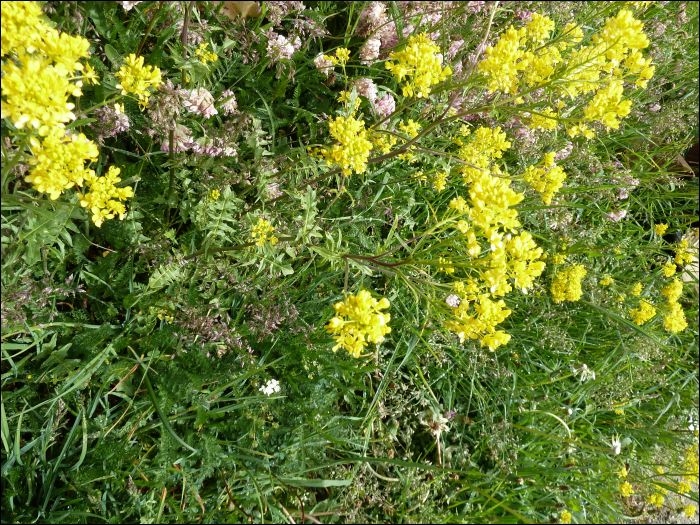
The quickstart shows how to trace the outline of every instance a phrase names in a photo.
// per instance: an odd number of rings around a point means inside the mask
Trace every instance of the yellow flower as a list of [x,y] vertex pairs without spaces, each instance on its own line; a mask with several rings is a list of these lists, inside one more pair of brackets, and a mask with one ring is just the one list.
[[210,200],[215,201],[219,199],[220,193],[218,190],[215,189],[211,191],[209,195]]
[[690,518],[694,518],[697,508],[695,505],[689,504],[685,506],[684,507],[684,511],[687,517]]
[[600,122],[608,128],[619,129],[619,124],[618,117],[621,118],[626,116],[630,113],[632,102],[628,100],[624,101],[621,100],[623,92],[623,80],[612,80],[607,88],[599,90],[584,110],[584,114],[587,120],[593,121],[596,120]]
[[449,176],[448,173],[443,171],[444,172],[439,172],[434,175],[433,180],[433,184],[436,191],[439,192],[443,191],[445,189],[447,180]]
[[663,475],[665,472],[664,468],[662,466],[658,466],[656,470],[656,471],[659,475]]
[[628,470],[623,466],[617,473],[618,477],[621,478],[626,478],[628,475]]
[[619,489],[624,497],[628,497],[635,493],[632,486],[626,481],[620,485]]
[[328,166],[335,164],[340,166],[346,176],[352,173],[364,173],[372,146],[371,142],[367,138],[367,131],[363,120],[358,120],[353,117],[338,116],[329,121],[329,129],[332,137],[341,143],[335,145],[329,150],[324,150],[322,155],[326,158]]
[[[566,177],[566,174],[561,167],[553,164],[553,158],[550,167],[542,167],[529,166],[524,173],[524,180],[529,183],[533,189],[542,194],[542,202],[550,205],[554,194],[560,190]],[[550,160],[546,155],[543,163],[547,166]]]
[[552,258],[552,264],[557,265],[563,264],[566,260],[567,258],[567,254],[561,253],[557,254],[555,254]]
[[532,129],[547,130],[552,130],[556,129],[558,124],[557,115],[551,108],[548,107],[540,111],[538,109],[538,114],[533,113],[530,119],[530,124],[527,126]]
[[581,280],[587,273],[585,269],[582,265],[574,265],[560,269],[555,277],[551,287],[552,298],[556,302],[562,302],[566,300],[573,301],[578,301],[582,295]]
[[107,175],[97,178],[93,172],[85,176],[85,182],[90,191],[85,194],[79,194],[81,206],[88,208],[91,212],[93,222],[97,227],[101,227],[105,219],[113,219],[117,214],[122,221],[126,213],[126,208],[120,201],[134,196],[132,187],[128,186],[121,188],[117,188],[116,184],[121,181],[119,168],[110,165]]
[[340,48],[336,49],[336,54],[337,60],[341,65],[341,66],[345,64],[349,60],[350,54],[350,53],[349,49],[340,47],[342,48]]
[[654,306],[649,302],[642,299],[638,308],[631,310],[630,314],[634,323],[640,326],[642,325],[651,319],[656,315],[656,310]]
[[673,282],[668,285],[662,289],[662,294],[667,297],[669,303],[678,301],[677,300],[681,297],[683,289],[683,283],[678,278],[674,278]]
[[666,231],[668,228],[668,224],[658,224],[654,226],[655,233],[658,235],[663,235]]
[[269,234],[274,231],[274,227],[269,223],[271,222],[258,217],[258,223],[253,227],[249,238],[249,242],[254,242],[258,246],[263,246],[267,242],[274,246],[278,241],[277,237]]
[[669,309],[668,313],[664,317],[664,326],[667,331],[674,333],[680,332],[686,329],[688,325],[685,314],[680,304],[674,301],[669,301],[667,305]]
[[657,493],[655,493],[648,496],[647,501],[649,503],[653,505],[657,508],[661,508],[662,507],[664,502],[664,498],[661,494]]
[[561,513],[560,519],[560,523],[565,524],[570,524],[572,520],[572,515],[568,510],[564,509]]
[[37,138],[31,138],[30,142],[33,156],[27,161],[33,167],[25,180],[31,183],[36,191],[49,193],[51,200],[56,200],[64,191],[76,185],[81,187],[85,179],[94,175],[94,170],[84,168],[85,161],[90,162],[98,157],[98,150],[95,144],[82,134],[73,135],[66,137],[62,128],[54,127],[41,143]]
[[690,492],[691,488],[690,484],[684,481],[681,481],[678,486],[678,490],[677,488],[678,493],[683,494]]
[[370,292],[362,290],[355,296],[350,294],[345,301],[334,304],[337,315],[331,319],[325,328],[334,338],[337,344],[333,348],[334,353],[340,348],[344,348],[355,358],[361,357],[363,349],[367,346],[367,341],[379,344],[383,341],[386,334],[390,333],[391,329],[388,325],[391,318],[390,314],[380,312],[390,307],[389,302],[385,297],[378,301],[371,296]]
[[669,277],[675,274],[676,272],[676,264],[672,261],[668,261],[663,267],[663,274],[665,277]]
[[128,58],[124,59],[125,65],[121,67],[115,76],[121,81],[116,87],[121,90],[121,95],[132,94],[137,96],[139,100],[139,105],[143,107],[147,106],[150,93],[146,90],[149,88],[157,88],[162,82],[160,69],[149,65],[144,67],[144,57],[141,56],[137,58],[132,52]]
[[441,62],[437,56],[441,49],[428,38],[424,32],[416,36],[410,36],[408,44],[402,51],[390,53],[390,58],[397,62],[386,62],[385,66],[399,81],[403,81],[405,77],[410,77],[402,88],[404,96],[428,97],[432,86],[446,79],[452,72],[449,67],[441,68]]
[[207,50],[209,43],[201,43],[198,48],[195,52],[202,62],[204,66],[209,62],[213,62],[218,60],[218,55]]
[[642,283],[636,283],[633,287],[630,293],[634,296],[639,296],[643,290],[643,288]]
[[602,286],[607,286],[613,284],[614,280],[613,279],[610,275],[605,275],[604,278],[599,281],[599,284]]

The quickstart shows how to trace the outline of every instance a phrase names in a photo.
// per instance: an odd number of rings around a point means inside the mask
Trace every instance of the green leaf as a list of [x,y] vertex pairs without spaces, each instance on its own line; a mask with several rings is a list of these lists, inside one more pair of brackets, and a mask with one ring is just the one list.
[[122,58],[120,54],[109,44],[105,44],[104,49],[105,49],[105,53],[110,61],[111,61],[113,65],[117,66],[121,66]]

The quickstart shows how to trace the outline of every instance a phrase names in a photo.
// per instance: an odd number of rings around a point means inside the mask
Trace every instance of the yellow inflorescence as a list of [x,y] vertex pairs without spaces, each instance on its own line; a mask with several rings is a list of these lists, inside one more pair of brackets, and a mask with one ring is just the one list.
[[678,300],[682,296],[683,284],[677,277],[671,283],[662,289],[662,293],[667,299],[666,307],[667,311],[664,317],[664,325],[667,330],[673,333],[681,332],[686,329],[688,325],[685,314]]
[[642,325],[651,319],[656,315],[656,308],[649,302],[643,299],[641,299],[639,307],[631,310],[630,314],[634,323],[640,326]]
[[443,68],[437,55],[441,50],[423,32],[417,36],[410,36],[408,45],[400,52],[390,53],[390,58],[397,62],[386,62],[384,67],[401,81],[408,77],[407,81],[402,88],[404,96],[429,97],[431,86],[445,80],[452,72],[449,66]]
[[357,120],[354,116],[346,117],[341,115],[329,121],[329,129],[332,137],[340,143],[335,145],[329,150],[322,150],[321,153],[326,160],[328,166],[335,164],[341,167],[346,176],[352,173],[364,173],[372,146],[367,137],[364,120]]
[[355,358],[361,357],[362,353],[368,342],[379,343],[383,341],[386,334],[390,333],[391,329],[388,325],[391,318],[390,314],[381,312],[391,306],[389,302],[385,297],[377,301],[367,290],[362,290],[356,296],[350,295],[342,302],[336,303],[334,307],[337,315],[331,319],[325,328],[334,338],[337,344],[333,348],[334,352],[341,348],[345,349]]
[[195,52],[205,66],[210,62],[218,61],[218,55],[207,50],[209,43],[201,43],[198,48]]
[[556,302],[562,302],[566,300],[573,301],[578,301],[582,294],[581,279],[588,273],[582,265],[573,265],[560,270],[555,277],[551,287],[552,298]]
[[121,95],[132,94],[137,96],[139,100],[139,104],[142,108],[147,106],[150,95],[148,88],[157,88],[162,82],[160,69],[149,65],[144,67],[144,56],[137,57],[132,53],[125,59],[125,63],[115,75],[121,81],[116,87],[122,90]]
[[566,174],[562,168],[546,157],[541,166],[529,166],[524,173],[524,180],[529,183],[534,190],[541,194],[543,203],[550,205],[555,193],[559,191],[563,185],[563,182],[566,178]]
[[253,226],[249,239],[249,242],[254,242],[258,246],[263,246],[267,241],[272,245],[277,244],[278,240],[276,236],[270,234],[274,231],[274,227],[271,225],[270,221],[259,218],[257,224]]
[[608,286],[614,283],[614,282],[613,278],[609,275],[605,275],[599,282],[600,285],[603,286]]
[[654,230],[657,235],[662,235],[666,232],[668,228],[668,224],[658,224],[654,226]]
[[54,127],[41,143],[37,138],[31,138],[31,148],[33,156],[27,161],[33,167],[25,180],[31,183],[36,191],[48,193],[52,200],[56,200],[65,190],[75,186],[81,187],[88,176],[94,176],[94,170],[84,168],[85,161],[90,162],[98,157],[98,151],[96,145],[82,134],[68,136],[64,136],[64,129]]
[[[511,314],[511,310],[507,309],[504,300],[492,301],[487,294],[475,294],[467,292],[462,283],[458,283],[463,286],[456,286],[455,290],[460,296],[461,302],[454,313],[456,320],[446,322],[445,326],[458,334],[461,342],[467,339],[476,339],[481,337],[481,344],[488,346],[491,351],[508,342],[512,336],[502,331],[496,330],[496,326],[502,322]],[[476,287],[472,283],[472,290]]]
[[636,494],[635,493],[632,486],[629,482],[626,481],[621,484],[619,488],[621,493],[622,493],[623,497],[628,497],[634,494]]
[[657,508],[661,508],[662,507],[664,503],[664,496],[658,493],[654,493],[649,496],[648,495],[647,502],[649,503]]
[[92,215],[93,223],[100,228],[105,219],[111,219],[118,215],[120,220],[123,220],[126,210],[125,206],[118,201],[133,197],[134,193],[130,186],[118,188],[115,185],[122,180],[118,175],[120,174],[120,169],[110,165],[107,175],[98,178],[93,172],[85,176],[85,183],[89,190],[85,195],[79,194],[81,206],[88,208]]
[[21,129],[26,126],[37,131],[42,136],[46,136],[53,128],[64,128],[66,123],[76,119],[72,111],[75,105],[67,100],[69,95],[82,96],[80,77],[93,81],[96,77],[92,69],[88,69],[88,75],[82,76],[76,73],[84,70],[85,66],[78,60],[90,57],[88,52],[89,42],[82,37],[61,33],[45,24],[40,18],[41,9],[35,2],[4,2],[2,6],[2,57],[12,56],[12,60],[3,60],[2,71],[2,118],[8,118],[16,128]]
[[[649,46],[649,40],[643,32],[643,23],[633,17],[631,10],[623,9],[617,15],[606,20],[606,25],[599,33],[592,36],[590,45],[581,45],[584,31],[574,24],[568,24],[554,41],[548,44],[556,24],[549,18],[535,13],[527,26],[517,30],[511,25],[501,36],[495,45],[486,49],[486,58],[480,62],[478,68],[487,76],[489,90],[517,95],[522,87],[549,85],[560,94],[574,98],[581,94],[596,92],[581,116],[567,115],[567,130],[572,137],[582,135],[590,139],[595,135],[583,122],[598,121],[608,128],[618,129],[620,120],[631,112],[631,101],[623,100],[623,82],[630,81],[643,88],[653,76],[655,67],[651,65],[651,59],[645,59],[640,50]],[[558,125],[557,116],[549,107],[532,117],[531,127],[537,129],[555,129]]]

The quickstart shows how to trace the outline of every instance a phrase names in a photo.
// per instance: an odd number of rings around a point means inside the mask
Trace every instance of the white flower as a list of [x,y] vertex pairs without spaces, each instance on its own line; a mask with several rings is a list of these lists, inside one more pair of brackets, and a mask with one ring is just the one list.
[[575,376],[580,373],[581,377],[580,378],[581,382],[584,382],[590,379],[596,380],[595,379],[596,376],[594,371],[588,368],[587,364],[582,364],[579,370],[578,368],[572,367],[572,372]]
[[325,58],[322,52],[314,59],[314,63],[317,69],[320,69],[322,73],[328,76],[331,70],[333,65],[331,61],[323,59]]
[[275,380],[276,379],[271,379],[263,386],[258,390],[269,396],[280,391],[279,381]]
[[381,40],[377,38],[370,38],[364,44],[360,51],[360,56],[361,60],[364,65],[371,65],[379,56],[381,44]]
[[612,439],[611,444],[611,452],[612,452],[616,455],[620,455],[622,445],[618,437]]

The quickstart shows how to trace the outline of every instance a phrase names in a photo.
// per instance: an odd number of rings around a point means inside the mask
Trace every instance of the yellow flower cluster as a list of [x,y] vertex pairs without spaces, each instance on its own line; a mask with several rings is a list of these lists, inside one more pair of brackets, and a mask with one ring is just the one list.
[[433,178],[433,184],[435,191],[440,192],[444,190],[446,186],[447,180],[449,178],[449,174],[446,171],[436,172]]
[[553,130],[557,128],[558,124],[557,120],[558,116],[550,107],[548,107],[531,115],[530,120],[529,128],[539,130]]
[[687,239],[683,239],[677,244],[676,248],[676,252],[674,260],[679,265],[686,264],[692,262],[693,257],[691,252],[689,248],[689,243]]
[[688,518],[694,518],[697,508],[695,505],[689,504],[685,506],[684,507],[684,512]]
[[148,88],[157,88],[162,82],[160,69],[149,65],[144,67],[144,56],[137,57],[132,53],[124,61],[125,63],[115,75],[121,81],[116,87],[121,90],[122,95],[133,94],[137,96],[139,100],[139,104],[143,109],[147,106],[150,95]]
[[640,326],[642,325],[651,319],[656,315],[656,308],[649,302],[643,299],[641,299],[639,307],[631,310],[630,314],[634,323]]
[[669,332],[676,333],[685,330],[688,326],[685,314],[678,300],[682,294],[683,288],[682,282],[676,277],[672,283],[663,288],[661,293],[667,298],[666,306],[668,310],[664,317],[664,326]]
[[634,494],[636,494],[635,493],[632,486],[629,482],[626,481],[621,484],[619,488],[621,493],[623,497],[628,497]]
[[661,508],[662,507],[664,503],[664,496],[658,493],[654,493],[649,496],[648,495],[647,502],[649,503],[657,508]]
[[673,276],[676,272],[676,264],[672,261],[668,261],[663,267],[663,274],[665,277],[669,277]]
[[201,43],[198,48],[195,52],[205,66],[210,62],[214,62],[218,60],[218,55],[214,53],[207,50],[209,43]]
[[666,232],[668,228],[668,224],[665,224],[661,223],[663,224],[658,224],[654,226],[654,230],[657,235],[662,235]]
[[477,294],[471,293],[478,289],[478,285],[473,282],[467,288],[461,283],[454,289],[460,296],[461,301],[454,313],[456,320],[446,321],[445,326],[458,334],[461,342],[467,339],[476,339],[480,337],[482,346],[487,345],[492,352],[500,346],[508,343],[512,336],[500,330],[496,330],[496,326],[502,322],[511,314],[511,310],[507,309],[504,300],[493,301],[489,298],[489,294]]
[[[415,138],[418,134],[421,128],[421,124],[413,121],[413,119],[409,119],[407,123],[399,122],[398,129],[403,133],[407,135],[412,138]],[[412,163],[416,160],[413,154],[409,152],[398,155],[398,159],[409,161],[407,162]],[[415,150],[415,146],[410,146],[410,150]]]
[[[496,325],[504,320],[510,312],[503,301],[490,299],[504,296],[513,290],[510,279],[516,288],[526,291],[532,287],[535,278],[543,272],[545,264],[541,259],[543,252],[536,244],[528,232],[517,232],[520,225],[517,211],[513,207],[523,200],[523,195],[515,192],[511,187],[507,175],[493,161],[511,146],[499,128],[492,129],[481,127],[472,134],[466,126],[462,126],[458,135],[471,139],[452,141],[460,146],[457,156],[468,164],[459,167],[465,184],[469,186],[468,199],[459,196],[450,201],[449,208],[458,213],[453,227],[462,234],[455,239],[455,247],[462,250],[461,259],[473,259],[470,264],[478,278],[470,276],[466,286],[459,282],[455,284],[455,291],[463,300],[453,313],[455,318],[445,322],[445,326],[459,335],[460,340],[480,338],[482,344],[493,350],[509,341],[510,336],[504,332],[496,330]],[[480,241],[490,248],[485,256],[479,258],[482,253]]]
[[93,172],[85,176],[85,183],[90,191],[83,195],[79,193],[81,206],[88,208],[92,214],[93,223],[100,228],[105,219],[113,219],[117,214],[122,221],[126,212],[125,206],[120,201],[134,196],[133,189],[129,186],[117,189],[116,184],[121,181],[119,168],[110,165],[107,175],[98,178]]
[[269,221],[258,217],[258,223],[253,226],[249,239],[249,242],[254,242],[258,246],[262,246],[267,242],[274,246],[278,242],[278,238],[274,235],[270,235],[274,230],[274,228]]
[[536,166],[528,166],[524,174],[524,180],[529,183],[534,190],[541,194],[543,203],[550,205],[554,194],[560,190],[566,177],[564,170],[554,162],[554,153],[545,154],[545,158],[541,163]]
[[391,318],[390,314],[380,312],[390,307],[389,302],[385,297],[378,301],[366,290],[361,290],[356,296],[350,295],[342,302],[336,303],[334,307],[337,315],[331,319],[325,327],[337,343],[333,348],[334,353],[340,348],[346,349],[355,359],[361,357],[362,353],[368,342],[379,343],[383,341],[386,334],[390,333],[391,329],[388,325]]
[[429,97],[431,86],[445,80],[452,72],[449,66],[442,68],[441,61],[438,56],[440,49],[422,32],[417,36],[410,36],[408,45],[400,52],[390,53],[390,57],[397,62],[386,62],[384,67],[401,81],[409,77],[402,88],[403,96]]
[[[8,118],[16,128],[21,129],[28,125],[44,137],[54,128],[64,128],[66,123],[76,119],[72,111],[76,105],[68,101],[68,95],[81,96],[82,75],[74,76],[74,72],[86,69],[78,60],[89,57],[89,42],[80,36],[74,37],[51,28],[40,19],[41,8],[33,2],[4,2],[2,6],[2,57],[13,55],[13,60],[3,60],[2,71],[2,100],[1,104],[2,118]],[[88,68],[90,74],[89,79],[93,78],[94,72]]]
[[630,293],[634,296],[639,296],[643,290],[643,286],[642,283],[636,283],[633,287]]
[[[78,193],[82,206],[91,209],[93,221],[99,228],[106,219],[125,216],[125,207],[120,201],[133,196],[132,187],[116,188],[115,184],[120,181],[118,168],[110,167],[106,176],[98,178],[93,170],[85,168],[85,163],[94,161],[99,155],[97,146],[82,134],[65,134],[65,123],[76,119],[72,111],[75,105],[67,101],[68,95],[81,96],[82,79],[97,84],[97,77],[91,67],[80,64],[80,59],[89,57],[89,42],[83,38],[62,33],[48,26],[40,19],[41,9],[33,2],[4,2],[2,6],[2,55],[14,54],[14,60],[8,60],[2,67],[2,118],[8,117],[17,129],[26,127],[36,130],[43,139],[30,137],[32,157],[27,160],[32,167],[26,181],[32,183],[35,190],[47,194],[54,201],[69,188],[86,186],[89,190],[85,195]],[[83,75],[73,76],[76,71],[83,71]]]
[[[487,77],[489,90],[517,95],[521,86],[529,87],[550,85],[557,93],[574,98],[583,93],[596,92],[581,116],[567,115],[568,131],[572,137],[582,134],[590,139],[595,135],[583,122],[597,121],[609,128],[619,128],[619,118],[629,115],[632,102],[623,100],[623,81],[634,81],[637,86],[644,87],[655,72],[650,59],[645,59],[640,50],[648,47],[649,41],[642,29],[642,22],[634,18],[631,11],[623,9],[615,16],[607,19],[605,27],[597,34],[593,35],[591,45],[582,46],[583,30],[574,24],[568,24],[556,39],[546,43],[555,27],[551,19],[535,14],[527,26],[517,30],[511,26],[501,36],[495,46],[486,49],[486,58],[479,63],[479,68]],[[534,115],[531,128],[552,129],[557,127],[556,115],[550,108],[546,108],[543,115]],[[557,66],[564,62],[564,67]]]
[[392,147],[397,143],[397,137],[383,133],[375,131],[372,135],[372,141],[376,149],[382,153],[386,154],[390,152]]
[[98,157],[98,150],[95,144],[82,134],[66,136],[63,129],[57,127],[52,129],[42,142],[33,136],[30,141],[33,156],[28,161],[32,168],[25,180],[33,184],[34,189],[43,193],[48,193],[52,200],[56,200],[65,190],[77,185],[82,186],[85,179],[90,176],[94,176],[94,170],[84,168],[85,161],[90,162]]
[[582,265],[573,265],[560,269],[557,273],[551,286],[551,291],[553,299],[556,303],[562,302],[567,300],[572,301],[578,301],[582,294],[581,279],[588,273]]
[[683,463],[683,470],[688,473],[684,475],[685,480],[692,483],[698,483],[699,466],[699,452],[697,440],[694,445],[689,446],[685,451],[685,455]]
[[[511,144],[506,138],[506,134],[502,132],[500,127],[491,129],[480,126],[472,136],[472,140],[461,146],[457,153],[457,157],[466,163],[459,168],[465,184],[470,184],[482,179],[484,175],[488,176],[493,161],[502,157],[502,153],[506,151],[510,148]],[[492,171],[496,175],[500,175],[500,168],[494,167]],[[462,136],[468,136],[464,133]]]
[[345,117],[341,115],[329,120],[329,129],[332,137],[340,143],[332,146],[331,150],[324,150],[320,152],[326,160],[328,166],[335,164],[340,166],[346,176],[352,173],[364,173],[372,146],[367,137],[364,120],[358,120],[353,116]]
[[603,286],[608,286],[614,283],[614,282],[613,278],[609,275],[605,275],[599,282],[600,285]]
[[220,198],[220,193],[218,190],[214,189],[209,193],[209,200],[214,201],[218,200],[219,196]]

